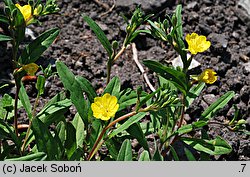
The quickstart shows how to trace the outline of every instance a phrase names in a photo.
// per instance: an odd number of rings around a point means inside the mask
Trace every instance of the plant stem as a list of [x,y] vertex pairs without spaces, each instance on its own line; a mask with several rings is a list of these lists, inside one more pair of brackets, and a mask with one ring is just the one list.
[[[20,85],[19,81],[18,76],[14,74],[16,89],[15,97],[14,110],[14,129],[17,136],[18,136],[18,113],[17,115],[18,109],[17,110],[18,103],[18,97],[20,89]],[[15,71],[16,67],[17,68],[16,64],[18,48],[19,48],[19,44],[15,39],[14,31],[12,28],[11,33],[13,39],[12,42],[12,53],[13,61],[12,59],[13,70]]]
[[[99,136],[92,148],[92,150],[91,150],[87,159],[88,161],[92,159],[91,158],[93,157],[95,150],[96,152],[96,147],[98,146],[100,141],[101,141],[103,136],[108,129],[120,121],[121,121],[138,113],[135,111],[133,111],[120,117],[115,120],[107,125],[102,131]],[[104,142],[103,140],[101,144]]]
[[38,105],[39,97],[41,95],[37,95],[34,105],[33,111],[32,114],[32,120],[29,120],[29,124],[26,134],[24,141],[21,148],[21,151],[24,152],[25,148],[29,135],[32,123],[32,121],[35,117],[37,105]]
[[18,108],[17,110],[18,104],[18,95],[20,90],[20,86],[17,84],[18,80],[17,82],[15,78],[16,86],[15,100],[14,105],[14,127],[16,135],[18,136],[18,119],[17,121],[18,117]]
[[107,67],[107,80],[106,82],[107,86],[110,81],[111,70],[112,64],[109,60],[108,62]]
[[[185,105],[185,97],[182,93],[181,99],[182,103],[181,111],[180,120],[178,124],[177,130],[181,127],[184,119]],[[161,152],[161,154],[165,159],[165,155],[166,156],[168,151],[169,151],[171,145],[175,144],[173,143],[175,142],[179,139],[179,135],[176,135],[169,145],[168,145],[166,149]]]
[[178,125],[178,129],[181,127],[184,119],[185,105],[185,96],[182,94],[181,98],[182,97],[181,99],[182,103],[181,111],[181,115],[180,120]]
[[125,50],[126,49],[125,45],[123,45],[119,52],[116,54],[114,58],[113,59],[113,55],[109,60],[107,66],[107,80],[106,84],[108,84],[110,81],[111,70],[112,66],[116,60],[120,57]]
[[117,53],[112,62],[112,64],[120,57],[125,50],[126,49],[125,45],[123,45],[120,51]]

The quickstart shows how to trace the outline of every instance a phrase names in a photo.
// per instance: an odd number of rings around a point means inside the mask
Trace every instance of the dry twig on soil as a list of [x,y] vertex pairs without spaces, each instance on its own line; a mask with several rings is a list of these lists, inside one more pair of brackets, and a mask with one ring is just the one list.
[[137,51],[135,43],[132,43],[132,49],[133,55],[133,59],[141,72],[142,73],[145,80],[145,81],[149,87],[152,92],[156,91],[155,90],[155,89],[152,84],[151,84],[147,75],[143,67],[139,61],[138,58],[138,51]]

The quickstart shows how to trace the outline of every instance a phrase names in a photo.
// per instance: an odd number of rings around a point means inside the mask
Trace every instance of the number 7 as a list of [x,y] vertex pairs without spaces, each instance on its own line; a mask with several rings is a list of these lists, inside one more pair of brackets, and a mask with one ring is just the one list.
[[242,171],[240,172],[244,172],[244,170],[246,166],[246,164],[240,164],[244,167],[242,167]]

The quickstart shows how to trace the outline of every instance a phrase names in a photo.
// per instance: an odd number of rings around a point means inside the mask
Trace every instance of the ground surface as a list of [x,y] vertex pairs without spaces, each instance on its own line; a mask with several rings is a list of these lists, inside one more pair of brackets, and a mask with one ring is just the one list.
[[[185,115],[186,122],[190,122],[199,117],[203,110],[220,96],[230,90],[235,91],[236,95],[223,110],[219,112],[215,120],[221,122],[232,119],[235,110],[231,108],[234,103],[240,110],[240,117],[248,121],[248,130],[250,122],[250,107],[249,103],[250,87],[249,73],[250,59],[250,28],[248,19],[242,17],[242,9],[237,8],[238,0],[207,0],[196,2],[197,1],[186,0],[183,4],[183,28],[185,34],[194,32],[208,36],[208,39],[212,42],[212,46],[207,52],[197,55],[195,58],[201,65],[194,70],[200,72],[207,67],[212,68],[218,73],[219,79],[216,83],[206,88]],[[144,1],[98,0],[104,4],[92,1],[82,0],[58,0],[59,7],[61,8],[60,15],[55,15],[40,19],[43,25],[38,27],[30,26],[35,35],[39,34],[52,27],[59,27],[61,31],[59,38],[53,45],[43,56],[39,62],[43,65],[51,63],[53,66],[56,60],[61,60],[77,75],[83,76],[90,80],[97,90],[105,87],[106,73],[106,65],[107,55],[95,36],[83,20],[82,14],[88,15],[96,21],[106,33],[109,40],[117,40],[121,42],[124,37],[125,22],[119,14],[122,13],[129,17],[136,4]],[[231,132],[225,128],[221,127],[209,126],[209,132],[212,137],[219,135],[226,139],[233,146],[233,152],[229,155],[217,157],[217,160],[250,160],[250,142],[248,136],[238,133]],[[118,75],[120,77],[124,87],[128,87],[135,88],[141,84],[146,91],[149,91],[138,68],[135,64],[132,58],[132,52],[129,48],[116,63],[113,68],[112,72],[112,76]],[[139,60],[148,59],[153,59],[168,63],[177,56],[170,47],[147,36],[142,36],[135,40],[138,51]],[[166,13],[171,14],[176,6],[175,1],[164,0],[160,1],[145,1],[141,8],[147,13],[154,13],[161,16]],[[12,79],[11,75],[12,71],[8,59],[10,55],[10,46],[0,42],[0,77],[1,83],[7,82]],[[40,107],[50,98],[52,97],[62,89],[62,85],[57,77],[51,77],[46,84],[46,92],[43,100],[39,103]],[[26,84],[30,97],[35,97],[35,92],[34,83]],[[153,75],[149,74],[152,83],[155,85],[155,79]],[[10,86],[7,91],[13,94],[15,90]],[[109,9],[113,6],[114,2],[116,6],[108,13]],[[72,109],[70,114],[75,114],[74,108]]]

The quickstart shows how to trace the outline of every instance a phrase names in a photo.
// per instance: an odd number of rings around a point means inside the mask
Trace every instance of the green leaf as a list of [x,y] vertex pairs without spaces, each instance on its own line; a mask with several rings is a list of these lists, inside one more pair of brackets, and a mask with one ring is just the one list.
[[121,125],[111,133],[108,135],[109,139],[113,137],[122,132],[128,128],[133,124],[141,120],[146,114],[145,112],[140,112],[142,113],[139,113],[129,118]]
[[35,63],[37,59],[41,56],[44,51],[47,50],[54,41],[59,34],[59,29],[55,28],[48,30],[47,31],[43,33],[28,45],[23,51],[18,61],[19,63],[24,64]]
[[117,161],[132,161],[132,149],[130,140],[126,139],[122,144],[121,149],[120,147],[119,153],[117,159]]
[[149,152],[145,150],[140,154],[139,162],[140,161],[150,161],[150,159]]
[[0,42],[3,41],[9,41],[14,40],[9,36],[8,36],[0,34]]
[[63,147],[65,145],[66,135],[66,126],[64,121],[61,121],[57,124],[55,132],[60,140],[60,141]]
[[139,123],[137,122],[133,124],[126,130],[132,137],[137,139],[139,143],[145,150],[149,151],[149,149],[147,141],[145,137],[145,135],[144,135]]
[[4,122],[4,120],[0,119],[0,139],[4,139],[13,140],[13,142],[18,146],[16,147],[20,148],[21,143],[15,133],[13,127]]
[[206,84],[203,82],[199,82],[198,84],[193,86],[189,91],[187,94],[186,100],[186,104],[187,108],[190,106],[195,99],[197,97],[198,97],[205,86]]
[[12,112],[14,108],[13,105],[13,99],[10,95],[6,94],[4,94],[4,96],[2,98],[1,102],[2,102],[1,106],[8,112]]
[[216,101],[213,103],[202,113],[200,121],[201,120],[202,120],[206,121],[213,117],[214,116],[215,116],[218,111],[226,105],[227,105],[228,102],[233,98],[235,94],[234,91],[230,91],[228,92],[221,97]]
[[89,17],[87,16],[83,16],[83,18],[88,24],[93,31],[96,35],[98,39],[101,43],[107,52],[109,56],[109,58],[111,58],[112,52],[112,47],[109,41],[103,31],[95,21],[94,21]]
[[163,161],[163,157],[160,153],[159,149],[158,149],[157,145],[155,145],[156,149],[153,157],[153,161]]
[[25,109],[28,115],[28,117],[31,121],[32,117],[32,107],[29,100],[29,96],[28,96],[26,91],[22,83],[21,86],[19,93],[19,97],[23,106]]
[[127,41],[128,44],[132,42],[138,35],[142,33],[151,34],[151,31],[149,30],[136,30],[131,36],[129,39],[128,43]]
[[167,40],[167,34],[153,22],[149,20],[147,20],[149,23],[159,34],[161,36],[166,40]]
[[141,121],[140,126],[142,130],[145,135],[145,136],[153,133],[155,129],[154,128],[153,124],[150,122],[142,122]]
[[190,150],[185,147],[184,148],[184,149],[186,156],[189,161],[196,161],[196,159]]
[[90,148],[92,148],[98,137],[102,130],[102,126],[101,121],[102,120],[96,119],[92,122],[90,133],[90,141],[89,139],[90,144]]
[[66,136],[65,145],[66,153],[69,160],[74,153],[77,148],[76,137],[76,130],[74,126],[69,122],[66,122]]
[[181,127],[177,130],[179,135],[185,134],[191,132],[193,130],[193,126],[190,124],[186,125],[185,125]]
[[147,104],[145,103],[149,100],[161,90],[161,88],[158,88],[158,89],[150,94],[149,94],[139,102],[138,106],[136,108],[136,112],[145,104]]
[[187,90],[188,80],[187,82],[186,76],[183,72],[179,71],[176,70],[169,67],[165,66],[162,64],[156,61],[150,60],[144,60],[143,62],[145,66],[146,66],[153,71],[157,73],[161,76],[173,83],[177,88],[185,94],[186,94]]
[[51,106],[51,105],[60,101],[62,101],[66,99],[66,95],[64,91],[61,91],[48,101],[48,103],[43,107],[43,111],[44,110]]
[[12,158],[4,160],[6,161],[44,161],[47,157],[46,153],[42,152],[36,152],[38,153],[31,154],[25,155],[27,156],[23,156],[16,158]]
[[97,95],[94,88],[93,87],[89,81],[85,78],[78,76],[76,76],[76,80],[79,84],[84,92],[87,94],[88,98],[92,104],[94,102],[94,98],[98,96]]
[[171,89],[169,90],[176,91],[177,91],[177,89],[172,82],[171,82],[163,77],[159,75],[158,77],[159,79],[159,84],[162,88],[163,87],[166,85]]
[[56,66],[58,73],[58,74],[65,88],[70,91],[70,98],[73,103],[75,106],[79,114],[83,120],[86,127],[88,124],[88,116],[87,111],[88,113],[88,108],[85,100],[83,94],[82,89],[80,85],[75,78],[74,74],[71,72],[65,64],[59,61],[56,62]]
[[172,154],[173,158],[175,161],[179,161],[179,158],[177,153],[174,148],[170,145],[170,150]]
[[180,139],[187,144],[191,146],[198,151],[204,152],[211,155],[218,155],[227,154],[231,152],[232,151],[232,147],[224,140],[219,136],[215,138],[217,139],[212,140],[194,139],[196,138],[181,137]]
[[[133,90],[129,88],[130,89],[123,90],[120,94],[120,98],[118,100],[119,106],[119,110],[117,111],[120,111],[126,108],[131,105],[135,104],[137,102],[137,98],[138,96],[136,92],[136,91]],[[144,99],[145,96],[148,95],[146,92],[142,92],[140,96],[140,99]]]
[[32,121],[32,129],[35,136],[36,145],[39,152],[43,152],[47,154],[48,160],[59,160],[59,154],[61,154],[59,151],[60,149],[58,145],[58,142],[55,140],[45,124],[40,120],[38,118],[34,118]]
[[83,159],[84,153],[85,153],[83,149],[84,148],[77,148],[71,156],[69,160],[70,161],[82,161]]
[[194,130],[195,129],[200,128],[206,125],[207,125],[208,122],[206,121],[196,121],[198,122],[194,122],[191,124],[184,125],[180,127],[177,131],[179,135],[187,134],[188,133]]
[[44,92],[45,81],[45,77],[41,75],[39,75],[37,79],[36,88],[38,90],[38,94],[39,96],[43,94]]
[[54,122],[62,120],[63,117],[64,119],[64,113],[66,113],[66,112],[72,104],[70,100],[69,99],[65,99],[65,100],[60,101],[52,104],[47,107],[43,108],[43,110],[42,110],[38,113],[36,117],[40,119],[41,121],[47,125],[49,125]]
[[82,147],[83,145],[83,143],[85,139],[85,133],[86,135],[84,128],[84,123],[82,119],[81,118],[78,113],[77,113],[74,118],[72,122],[72,124],[75,128],[76,132],[75,135],[76,133],[76,143],[77,147]]
[[182,14],[181,16],[182,9],[182,5],[177,5],[175,13],[177,18],[177,25],[176,23],[177,29],[176,30],[179,38],[182,38],[183,37],[182,22]]
[[113,139],[107,139],[109,140],[105,141],[105,145],[106,145],[109,151],[109,152],[113,159],[117,159],[118,153],[119,153],[119,149],[118,149],[120,145]]
[[3,15],[0,15],[0,22],[4,23],[9,24],[9,21],[7,17]]
[[119,77],[116,76],[113,78],[112,79],[106,87],[103,94],[107,93],[111,93],[109,94],[117,97],[117,98],[119,97],[120,87],[121,83],[120,85],[120,81]]

